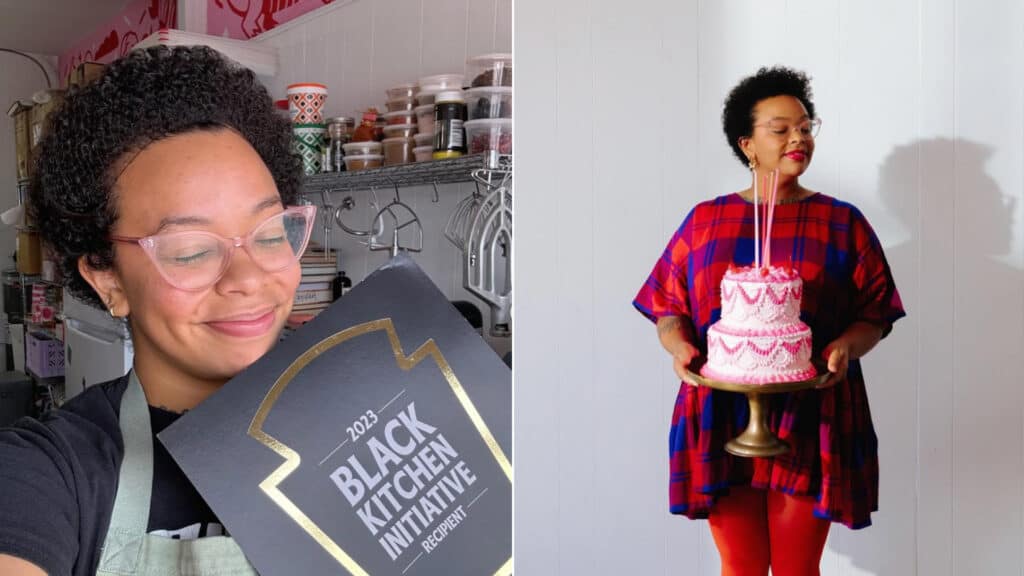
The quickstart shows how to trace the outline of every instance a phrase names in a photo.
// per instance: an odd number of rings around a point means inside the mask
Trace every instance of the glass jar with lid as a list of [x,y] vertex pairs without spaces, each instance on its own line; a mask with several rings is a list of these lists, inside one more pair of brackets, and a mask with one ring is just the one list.
[[355,118],[341,116],[329,119],[327,133],[328,139],[327,146],[328,152],[323,171],[328,172],[339,172],[345,170],[344,155],[343,146],[351,141],[355,126]]

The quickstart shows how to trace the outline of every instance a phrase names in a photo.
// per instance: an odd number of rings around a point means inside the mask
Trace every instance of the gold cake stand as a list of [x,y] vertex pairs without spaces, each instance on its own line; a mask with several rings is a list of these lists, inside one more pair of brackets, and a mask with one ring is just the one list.
[[684,381],[688,383],[720,390],[746,394],[749,404],[749,419],[747,427],[740,435],[726,443],[725,450],[734,455],[744,457],[771,457],[783,454],[789,450],[789,446],[772,432],[767,423],[767,415],[763,398],[765,394],[792,392],[814,388],[823,384],[831,374],[822,365],[814,363],[819,370],[819,375],[806,380],[757,385],[728,382],[707,378],[688,369],[685,373]]

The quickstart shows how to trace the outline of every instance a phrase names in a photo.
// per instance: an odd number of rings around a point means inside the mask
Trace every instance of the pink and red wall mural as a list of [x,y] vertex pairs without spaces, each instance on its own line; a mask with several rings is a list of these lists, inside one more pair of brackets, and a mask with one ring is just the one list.
[[334,0],[209,0],[207,15],[207,33],[211,35],[240,39],[250,39],[326,4],[330,4]]
[[[125,55],[141,40],[162,28],[177,28],[177,0],[136,0],[130,4],[119,14],[58,58],[59,73],[62,79],[66,78],[69,71],[82,62],[109,63]],[[249,39],[334,1],[330,0],[207,0],[207,34],[243,40]]]
[[65,79],[69,71],[82,62],[92,62],[109,63],[126,54],[141,40],[161,28],[174,28],[177,24],[177,0],[137,0],[130,4],[119,14],[71,49],[58,57],[58,66],[61,80]]

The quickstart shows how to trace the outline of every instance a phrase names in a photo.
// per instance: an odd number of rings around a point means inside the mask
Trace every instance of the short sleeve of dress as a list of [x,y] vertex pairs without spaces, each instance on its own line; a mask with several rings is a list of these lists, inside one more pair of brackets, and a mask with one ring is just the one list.
[[691,317],[687,279],[687,261],[689,256],[693,214],[692,210],[672,237],[653,269],[633,301],[634,307],[649,319],[655,322],[661,317],[678,316]]
[[852,278],[855,290],[855,320],[874,324],[882,328],[884,337],[891,331],[893,323],[906,315],[890,268],[880,243],[873,229],[860,211],[854,210],[852,215],[851,230],[851,239],[856,256]]

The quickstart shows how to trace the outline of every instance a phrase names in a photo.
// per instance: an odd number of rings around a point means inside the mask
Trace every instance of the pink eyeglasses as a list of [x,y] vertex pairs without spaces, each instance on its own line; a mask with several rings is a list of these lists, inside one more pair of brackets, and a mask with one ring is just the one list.
[[213,285],[222,278],[229,266],[235,249],[241,246],[261,269],[271,273],[283,270],[297,262],[306,249],[315,220],[316,206],[307,205],[290,207],[266,219],[245,236],[227,238],[208,231],[188,231],[165,233],[144,237],[110,236],[110,240],[140,245],[166,281],[176,288],[188,291],[199,291]]

